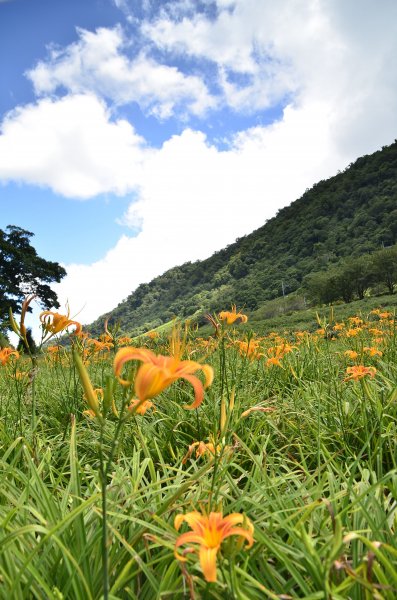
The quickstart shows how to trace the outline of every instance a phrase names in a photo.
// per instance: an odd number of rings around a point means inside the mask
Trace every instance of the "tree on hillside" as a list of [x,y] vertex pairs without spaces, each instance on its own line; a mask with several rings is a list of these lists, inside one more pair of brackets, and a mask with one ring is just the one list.
[[377,281],[385,284],[390,294],[394,294],[394,287],[397,283],[397,246],[393,246],[393,247],[380,250],[376,252],[372,255],[372,261],[374,270],[376,274]]
[[341,267],[343,280],[350,282],[356,295],[359,299],[363,299],[367,291],[376,280],[370,254],[344,260]]
[[55,262],[48,261],[38,256],[36,251],[30,243],[30,238],[35,234],[10,224],[5,231],[0,229],[0,321],[7,320],[10,307],[14,313],[19,311],[25,295],[30,294],[36,294],[44,308],[59,307],[57,296],[48,284],[54,282],[59,282],[66,273],[65,269]]

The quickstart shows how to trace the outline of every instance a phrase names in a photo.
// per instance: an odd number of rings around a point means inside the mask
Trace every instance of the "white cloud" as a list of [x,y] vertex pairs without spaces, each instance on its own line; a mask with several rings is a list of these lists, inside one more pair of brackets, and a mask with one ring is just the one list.
[[[181,11],[179,18],[163,11],[159,18],[144,23],[142,31],[156,46],[168,52],[211,61],[216,65],[224,102],[237,111],[255,112],[287,98],[302,106],[313,101],[328,102],[332,110],[336,137],[340,134],[339,145],[344,146],[347,138],[352,151],[359,153],[372,136],[371,149],[375,149],[397,124],[396,98],[397,82],[397,71],[391,68],[397,53],[397,37],[394,32],[397,19],[397,4],[392,0],[384,0],[379,4],[363,0],[359,9],[355,3],[337,0],[330,3],[325,0],[280,0],[276,2],[255,0],[217,0],[218,16],[210,19],[204,12],[188,17]],[[235,74],[244,76],[241,83]]]
[[203,258],[259,226],[278,209],[301,195],[307,186],[345,166],[344,158],[330,152],[328,123],[324,111],[326,107],[314,104],[304,110],[287,107],[283,120],[267,128],[258,127],[238,135],[229,150],[221,151],[209,144],[203,133],[187,130],[167,141],[160,150],[151,153],[143,165],[139,187],[140,191],[138,204],[132,204],[125,218],[132,225],[140,224],[141,230],[136,238],[125,237],[101,260],[91,265],[68,265],[68,275],[56,288],[62,303],[68,300],[75,311],[85,304],[80,318],[87,323],[112,308],[141,282],[148,281],[176,264]]
[[216,100],[211,96],[202,80],[194,75],[185,75],[174,66],[160,64],[146,54],[141,48],[132,60],[128,58],[124,52],[132,45],[125,38],[120,27],[110,29],[100,28],[94,32],[78,29],[79,40],[63,49],[53,49],[48,60],[40,62],[27,73],[33,84],[37,95],[50,94],[61,88],[65,88],[73,94],[91,92],[106,98],[119,105],[135,102],[146,112],[161,118],[169,118],[177,109],[179,114],[185,111],[197,115],[202,115],[216,104]]
[[112,192],[120,195],[125,194],[134,188],[139,180],[139,171],[147,150],[143,139],[136,134],[129,122],[122,120],[111,122],[109,113],[104,104],[92,95],[67,96],[60,100],[43,99],[37,104],[19,108],[7,115],[2,124],[0,139],[0,178],[4,181],[15,180],[47,187],[64,196],[78,198],[89,198],[101,193]]

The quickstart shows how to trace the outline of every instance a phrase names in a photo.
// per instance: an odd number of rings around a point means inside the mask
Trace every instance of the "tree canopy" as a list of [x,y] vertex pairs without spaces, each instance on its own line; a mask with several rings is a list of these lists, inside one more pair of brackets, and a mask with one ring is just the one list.
[[48,261],[38,256],[36,251],[29,241],[34,234],[17,226],[10,225],[4,230],[0,230],[0,322],[7,319],[10,307],[14,313],[19,311],[25,295],[30,294],[37,294],[39,300],[44,308],[59,307],[58,297],[48,284],[55,282],[59,282],[66,273],[65,269],[56,262]]

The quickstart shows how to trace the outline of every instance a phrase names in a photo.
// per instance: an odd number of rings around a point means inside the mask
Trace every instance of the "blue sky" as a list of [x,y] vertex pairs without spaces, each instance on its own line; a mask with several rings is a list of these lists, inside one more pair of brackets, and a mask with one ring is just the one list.
[[397,5],[393,0],[350,2],[342,0],[179,0],[0,0],[0,69],[3,89],[0,98],[0,228],[14,223],[35,233],[33,242],[40,255],[63,263],[69,275],[55,288],[62,304],[68,302],[86,323],[111,309],[136,287],[174,265],[203,258],[257,228],[319,180],[331,176],[359,157],[394,141],[397,128],[397,75],[395,70]]

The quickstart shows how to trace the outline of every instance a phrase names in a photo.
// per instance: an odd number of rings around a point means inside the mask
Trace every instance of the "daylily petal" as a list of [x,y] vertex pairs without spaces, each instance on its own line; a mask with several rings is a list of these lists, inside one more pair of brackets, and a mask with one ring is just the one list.
[[202,544],[203,540],[202,536],[199,534],[193,531],[189,531],[189,532],[184,533],[179,536],[175,544],[176,548],[186,543],[195,543]]
[[136,393],[139,399],[150,399],[161,393],[170,383],[169,378],[165,377],[163,371],[159,370],[155,365],[144,363],[138,370],[135,380],[135,384],[134,385]]
[[216,557],[219,547],[213,548],[208,548],[205,546],[201,546],[199,552],[199,556],[201,568],[205,578],[207,582],[216,582],[217,578],[216,569]]
[[121,383],[129,384],[131,383],[120,378],[121,371],[125,363],[134,360],[139,360],[145,362],[154,362],[155,356],[151,351],[143,348],[124,347],[119,350],[116,355],[114,361],[114,373],[119,379]]
[[198,378],[193,375],[184,375],[183,378],[189,382],[193,386],[195,395],[195,399],[193,403],[189,405],[183,405],[183,408],[190,410],[196,409],[199,405],[200,406],[204,398],[204,388],[202,382]]
[[193,511],[182,516],[183,518],[182,520],[186,522],[193,530],[202,534],[206,525],[208,521],[208,518],[197,511]]
[[205,389],[209,387],[212,383],[214,378],[214,369],[209,365],[204,364],[204,365],[199,366],[203,372],[205,379],[205,383],[204,387]]
[[242,528],[234,527],[236,528],[232,528],[227,532],[223,534],[223,539],[224,539],[232,535],[238,535],[243,537],[247,540],[248,544],[247,543],[247,548],[249,548],[253,545],[254,541],[252,533]]

